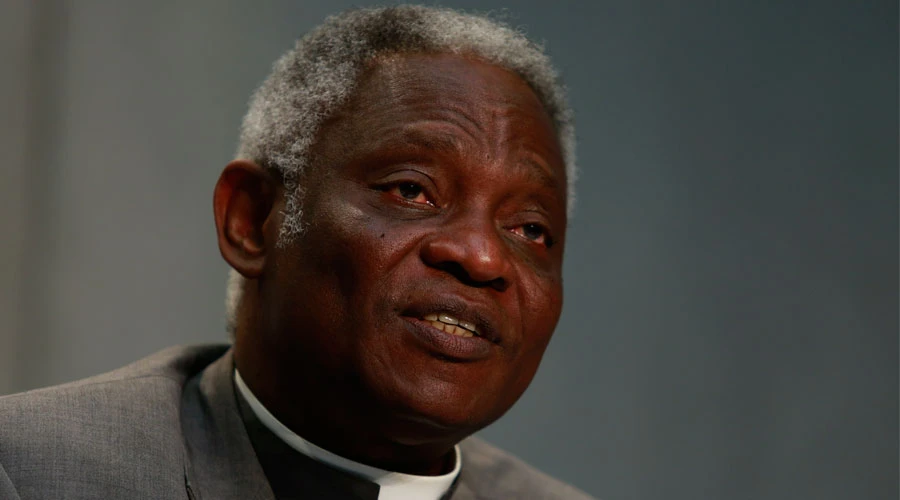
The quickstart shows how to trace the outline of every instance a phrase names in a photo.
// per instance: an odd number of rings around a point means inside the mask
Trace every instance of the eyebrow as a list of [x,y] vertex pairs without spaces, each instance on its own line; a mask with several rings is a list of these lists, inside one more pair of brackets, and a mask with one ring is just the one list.
[[[459,155],[464,148],[460,140],[452,134],[432,131],[425,131],[419,128],[403,126],[399,128],[399,134],[380,141],[378,145],[378,149],[395,147],[399,145],[409,145],[446,155]],[[548,165],[537,158],[537,154],[530,151],[524,158],[514,163],[510,168],[527,170],[528,177],[552,189],[556,189],[560,185],[559,180]]]
[[530,175],[534,177],[539,182],[555,190],[559,185],[559,180],[552,172],[550,168],[542,162],[538,161],[530,155],[522,161],[524,165],[529,167]]

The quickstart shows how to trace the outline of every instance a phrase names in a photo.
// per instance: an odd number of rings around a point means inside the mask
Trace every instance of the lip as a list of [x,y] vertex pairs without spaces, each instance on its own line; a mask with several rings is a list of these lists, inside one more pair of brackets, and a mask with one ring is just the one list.
[[[476,339],[501,346],[503,342],[500,312],[497,308],[484,306],[477,302],[472,302],[453,295],[431,296],[427,299],[410,305],[400,314],[404,319],[413,320],[426,323],[433,330],[438,333],[455,338],[468,339]],[[426,315],[435,313],[445,313],[465,321],[473,323],[479,333],[473,337],[457,337],[431,327],[429,323],[422,320]]]
[[407,328],[413,335],[417,341],[429,350],[447,359],[454,361],[476,361],[488,358],[492,353],[495,344],[489,340],[480,336],[462,337],[444,332],[434,327],[427,321],[415,317],[403,316]]

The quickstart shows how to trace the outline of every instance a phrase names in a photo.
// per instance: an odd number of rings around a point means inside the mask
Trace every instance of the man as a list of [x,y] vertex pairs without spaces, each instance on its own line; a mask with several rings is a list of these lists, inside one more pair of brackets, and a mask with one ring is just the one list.
[[3,398],[0,408],[0,498],[356,498],[365,499],[588,498],[584,494],[469,436],[505,413],[529,385],[561,313],[563,247],[574,178],[573,131],[565,98],[545,55],[516,32],[487,20],[442,9],[405,6],[352,11],[330,18],[283,57],[255,95],[244,122],[238,159],[225,166],[214,191],[214,212],[220,252],[234,270],[229,284],[228,311],[234,346],[176,347],[114,372],[64,386]]

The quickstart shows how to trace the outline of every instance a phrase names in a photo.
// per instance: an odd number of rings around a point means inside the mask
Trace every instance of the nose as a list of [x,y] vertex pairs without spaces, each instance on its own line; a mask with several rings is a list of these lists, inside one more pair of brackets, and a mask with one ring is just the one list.
[[507,247],[492,223],[466,220],[451,226],[445,226],[426,240],[422,247],[421,254],[422,259],[428,266],[445,271],[469,286],[482,287],[490,287],[500,291],[507,289],[510,283],[512,267]]

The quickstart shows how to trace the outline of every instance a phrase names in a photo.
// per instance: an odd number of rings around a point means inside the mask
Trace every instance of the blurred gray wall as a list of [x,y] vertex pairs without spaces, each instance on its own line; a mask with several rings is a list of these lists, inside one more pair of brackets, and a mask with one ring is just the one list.
[[[534,385],[516,407],[483,435],[543,469],[605,499],[897,498],[898,450],[898,79],[897,2],[846,2],[572,1],[551,2],[447,1],[452,6],[485,10],[509,9],[509,19],[546,43],[570,86],[580,130],[581,199],[567,246],[565,314]],[[105,372],[171,344],[222,341],[224,268],[215,245],[210,196],[219,171],[230,159],[248,96],[283,50],[326,15],[361,1],[74,2],[9,0],[0,7],[0,121],[3,158],[1,185],[0,394]]]

